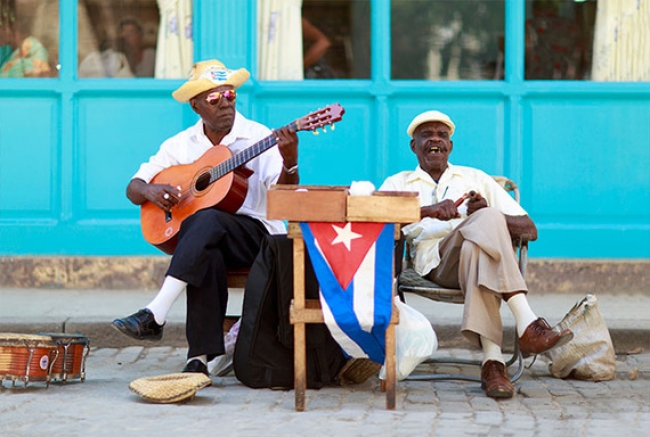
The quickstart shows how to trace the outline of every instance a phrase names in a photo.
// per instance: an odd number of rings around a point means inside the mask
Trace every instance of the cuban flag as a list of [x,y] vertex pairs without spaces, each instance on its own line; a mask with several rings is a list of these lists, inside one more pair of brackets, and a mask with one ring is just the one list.
[[350,223],[324,223],[312,222],[300,224],[303,236],[320,288],[320,300],[325,321],[333,337],[350,357],[367,358],[379,363],[385,363],[385,332],[390,322],[392,307],[394,224],[358,222]]

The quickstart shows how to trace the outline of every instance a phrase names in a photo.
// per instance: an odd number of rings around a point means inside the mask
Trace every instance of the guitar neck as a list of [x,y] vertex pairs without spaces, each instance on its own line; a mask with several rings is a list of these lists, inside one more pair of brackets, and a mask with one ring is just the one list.
[[[224,161],[210,170],[210,183],[215,181],[269,149],[278,143],[276,141],[275,135],[271,134],[258,142],[234,155],[230,158]],[[299,130],[296,122],[295,121],[285,126],[293,132]]]

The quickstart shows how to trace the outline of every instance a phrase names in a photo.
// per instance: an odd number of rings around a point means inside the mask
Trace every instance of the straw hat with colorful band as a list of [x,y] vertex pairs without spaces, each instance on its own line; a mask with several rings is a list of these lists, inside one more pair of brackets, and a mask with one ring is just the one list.
[[201,93],[223,85],[232,85],[234,89],[239,87],[250,77],[250,73],[245,69],[231,70],[226,68],[224,64],[217,60],[210,60],[206,61],[201,61],[194,64],[188,79],[188,81],[171,94],[179,102],[186,103],[192,98]]

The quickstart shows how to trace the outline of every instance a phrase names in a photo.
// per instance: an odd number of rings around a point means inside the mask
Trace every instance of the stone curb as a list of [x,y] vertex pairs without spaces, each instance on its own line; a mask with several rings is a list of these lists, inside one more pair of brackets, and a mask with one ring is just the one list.
[[[157,290],[161,283],[169,262],[169,257],[161,256],[137,257],[0,257],[0,288],[82,289],[130,289]],[[625,260],[537,259],[532,258],[528,260],[527,281],[530,290],[540,293],[577,293],[581,294],[624,293],[650,293],[650,260],[639,259]]]
[[[81,333],[89,338],[91,346],[102,348],[120,348],[134,346],[152,347],[157,346],[186,347],[185,330],[185,323],[176,321],[168,321],[165,326],[163,339],[159,342],[134,340],[113,329],[109,320],[95,320],[69,319],[64,321],[49,320],[38,322],[0,320],[0,332],[7,332],[33,334],[41,332],[48,333]],[[647,329],[642,328],[609,326],[610,334],[617,354],[638,353],[642,351],[650,351],[650,336]],[[435,326],[440,349],[445,348],[472,348],[459,332],[461,325],[455,324],[442,323]],[[512,326],[504,326],[504,352],[511,352],[514,335]]]

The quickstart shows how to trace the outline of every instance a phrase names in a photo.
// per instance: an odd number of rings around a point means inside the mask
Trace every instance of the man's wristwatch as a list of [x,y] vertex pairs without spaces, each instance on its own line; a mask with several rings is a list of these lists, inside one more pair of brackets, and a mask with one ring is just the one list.
[[287,168],[283,163],[283,169],[285,173],[291,175],[296,173],[298,169],[298,164],[295,165],[289,168]]

